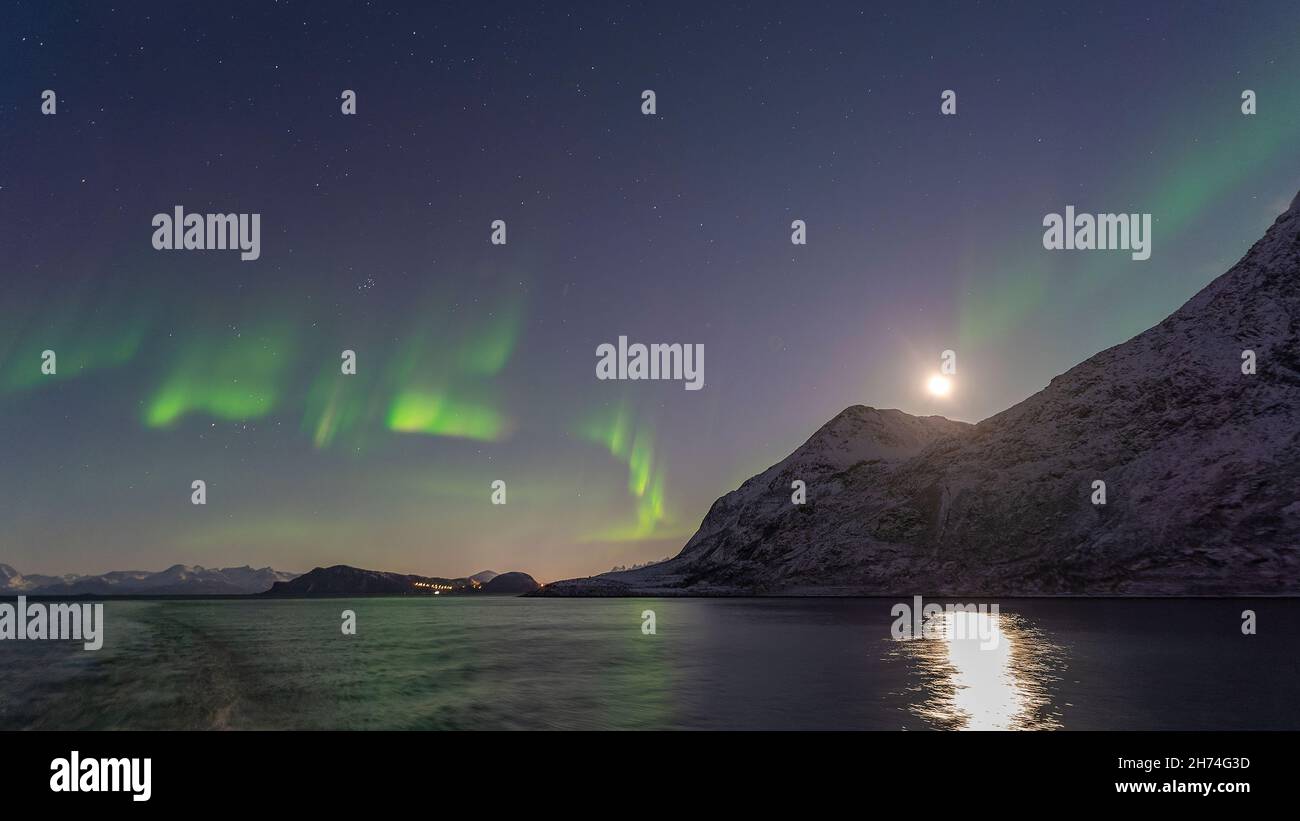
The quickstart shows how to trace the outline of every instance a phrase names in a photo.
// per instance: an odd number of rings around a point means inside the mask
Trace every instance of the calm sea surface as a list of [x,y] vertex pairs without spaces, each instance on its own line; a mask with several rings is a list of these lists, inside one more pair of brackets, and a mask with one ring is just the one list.
[[[0,641],[0,728],[50,729],[659,729],[1300,729],[1300,600],[999,600],[1000,613],[977,618],[985,638],[962,638],[942,616],[930,638],[899,641],[890,636],[894,599],[596,600],[425,598],[291,601],[109,601],[105,606],[106,638],[103,650],[89,653],[73,642]],[[357,612],[357,636],[342,636],[340,614],[345,608]],[[1258,635],[1241,635],[1241,612],[1248,607],[1257,613]],[[641,632],[646,609],[655,611],[655,635]]]

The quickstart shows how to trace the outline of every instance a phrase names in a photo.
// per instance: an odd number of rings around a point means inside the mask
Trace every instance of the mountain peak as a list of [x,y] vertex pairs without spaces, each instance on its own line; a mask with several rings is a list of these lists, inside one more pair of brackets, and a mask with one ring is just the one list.
[[848,407],[816,431],[802,446],[783,461],[782,465],[818,465],[842,470],[863,461],[893,460],[914,456],[936,439],[960,433],[972,426],[938,416],[918,417],[896,409],[879,409],[859,404]]

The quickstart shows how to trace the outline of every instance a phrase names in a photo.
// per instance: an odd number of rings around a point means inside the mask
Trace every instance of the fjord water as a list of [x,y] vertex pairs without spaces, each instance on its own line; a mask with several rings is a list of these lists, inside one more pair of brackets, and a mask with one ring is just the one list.
[[[419,599],[235,601],[110,601],[105,605],[106,638],[102,651],[86,652],[75,642],[0,641],[0,729],[949,729],[1300,729],[1300,600],[1003,600],[987,625],[999,638],[993,647],[951,635],[901,641],[891,637],[893,599]],[[1257,613],[1258,635],[1242,635],[1240,614],[1247,608]],[[349,608],[357,614],[357,635],[342,635],[340,613]],[[656,634],[642,634],[643,611],[654,610]]]

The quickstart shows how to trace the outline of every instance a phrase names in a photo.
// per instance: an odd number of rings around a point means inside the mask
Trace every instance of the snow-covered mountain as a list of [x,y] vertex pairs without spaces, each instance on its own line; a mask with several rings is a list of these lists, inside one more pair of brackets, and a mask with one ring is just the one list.
[[[587,595],[791,593],[1007,595],[1026,594],[1300,594],[1300,194],[1247,255],[1158,325],[1073,367],[1027,400],[973,426],[856,406],[839,414],[789,457],[717,501],[678,557],[652,567],[547,585],[541,595]],[[793,479],[807,482],[807,504],[791,503]],[[1257,373],[1242,373],[1245,350],[1255,352]],[[1093,504],[1094,482],[1105,481],[1106,504]]]
[[102,596],[125,595],[236,595],[265,592],[276,582],[290,580],[299,575],[266,568],[255,569],[247,566],[234,568],[212,569],[196,566],[175,565],[159,572],[143,571],[116,571],[94,576],[69,575],[61,576],[22,575],[8,565],[0,564],[0,595],[36,595],[69,596],[87,595]]
[[15,589],[22,589],[30,583],[17,571],[12,567],[6,564],[0,564],[0,590]]
[[74,574],[62,576],[30,575],[23,575],[11,566],[4,564],[0,564],[0,593],[7,591],[15,591],[22,592],[47,585],[61,583],[75,580],[81,577]]

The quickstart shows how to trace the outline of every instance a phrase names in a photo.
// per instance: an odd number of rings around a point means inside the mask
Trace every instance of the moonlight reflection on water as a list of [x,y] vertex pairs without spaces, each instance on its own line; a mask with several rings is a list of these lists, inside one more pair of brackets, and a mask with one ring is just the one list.
[[912,662],[917,683],[909,689],[914,697],[909,710],[938,729],[971,730],[1036,730],[1061,729],[1060,711],[1054,707],[1051,692],[1065,661],[1065,652],[1019,614],[987,612],[943,612],[925,619],[923,637],[897,640],[892,654]]

